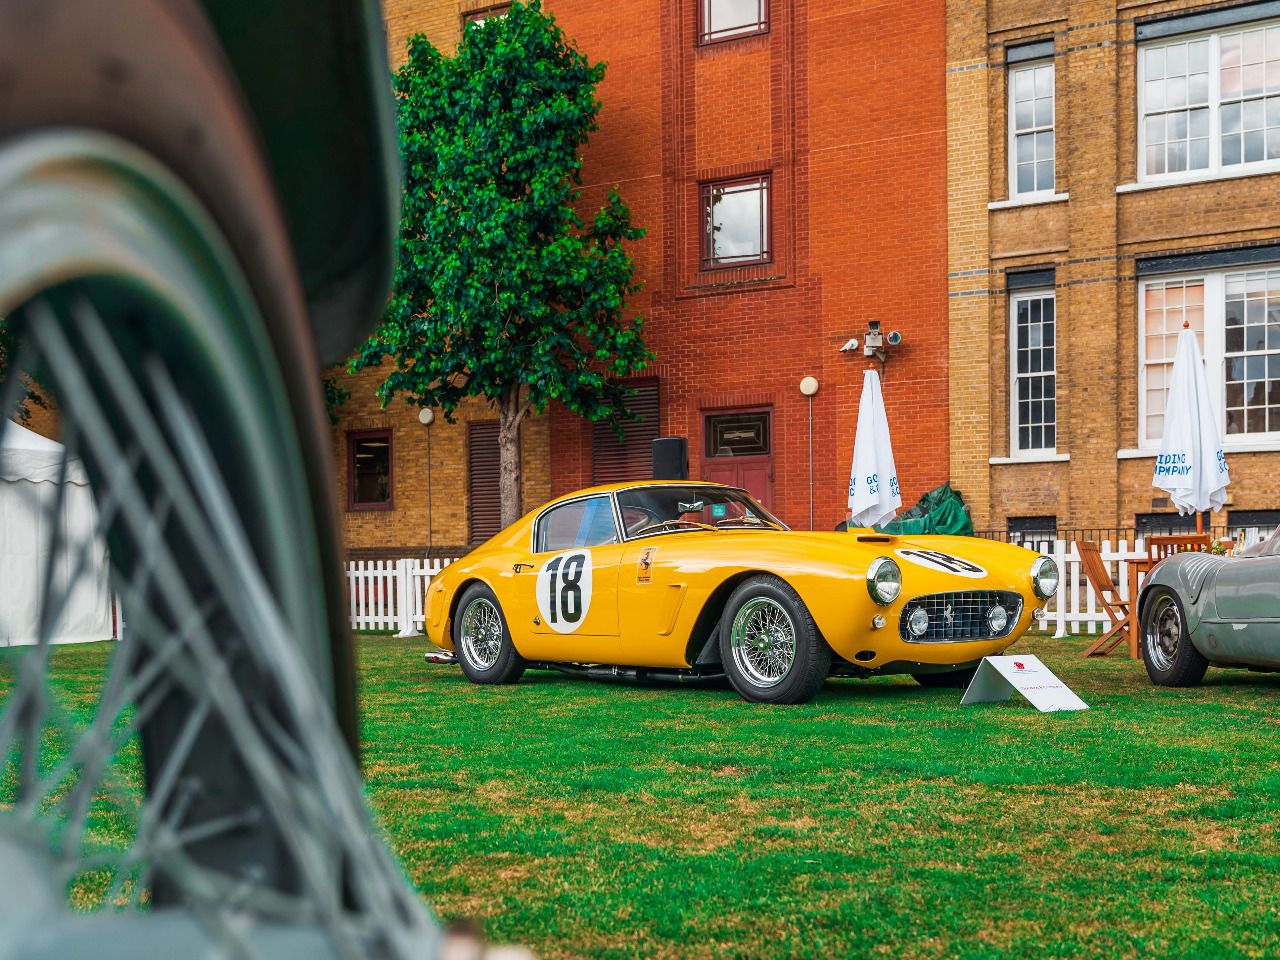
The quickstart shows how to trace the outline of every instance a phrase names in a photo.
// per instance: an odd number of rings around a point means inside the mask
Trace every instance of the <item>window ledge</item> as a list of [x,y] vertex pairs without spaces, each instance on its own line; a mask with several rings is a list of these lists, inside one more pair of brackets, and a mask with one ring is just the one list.
[[1054,194],[1037,194],[990,202],[987,206],[987,210],[996,210],[1063,202],[1069,200],[1069,193],[1056,193]]
[[1241,179],[1280,173],[1280,163],[1268,163],[1266,166],[1236,171],[1226,172],[1198,173],[1194,175],[1186,175],[1165,179],[1134,182],[1117,185],[1115,189],[1117,194],[1136,192],[1202,183]]
[[[1280,452],[1280,441],[1254,441],[1223,445],[1224,456],[1240,453],[1267,453]],[[1157,449],[1127,448],[1116,451],[1118,460],[1149,458],[1154,458],[1161,452]]]
[[991,457],[988,461],[990,465],[1004,465],[1066,462],[1071,460],[1069,453],[1037,453],[1014,457]]

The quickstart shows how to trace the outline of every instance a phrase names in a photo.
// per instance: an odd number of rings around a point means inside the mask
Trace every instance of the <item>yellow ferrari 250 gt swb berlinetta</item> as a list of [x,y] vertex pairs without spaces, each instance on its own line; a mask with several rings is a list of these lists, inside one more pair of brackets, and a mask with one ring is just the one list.
[[727,677],[744,699],[795,704],[809,700],[829,677],[908,673],[927,686],[963,686],[982,657],[1002,652],[1027,630],[1057,588],[1058,572],[1053,560],[1018,546],[967,537],[897,537],[862,529],[831,533],[791,531],[741,489],[704,482],[647,481],[596,487],[559,498],[521,519],[437,576],[427,592],[426,626],[430,641],[454,652],[467,677],[477,683],[514,683],[530,665],[595,676],[690,680]]

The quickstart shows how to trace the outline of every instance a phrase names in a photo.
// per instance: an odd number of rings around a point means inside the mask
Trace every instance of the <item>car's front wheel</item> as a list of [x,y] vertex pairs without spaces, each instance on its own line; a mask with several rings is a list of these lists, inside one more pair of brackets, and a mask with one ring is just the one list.
[[812,698],[825,681],[830,669],[831,652],[802,599],[790,585],[776,576],[758,575],[744,581],[731,595],[723,613],[720,626],[721,657],[729,680],[742,697],[750,701],[786,704],[804,703]]
[[477,583],[469,587],[461,597],[453,623],[453,639],[460,666],[468,679],[477,684],[507,684],[517,682],[526,668],[526,662],[515,649],[506,620],[497,597],[487,585]]
[[1147,600],[1142,613],[1142,657],[1149,677],[1154,684],[1166,686],[1194,686],[1200,683],[1208,667],[1208,661],[1192,644],[1182,603],[1176,593],[1168,587],[1161,586],[1155,588]]

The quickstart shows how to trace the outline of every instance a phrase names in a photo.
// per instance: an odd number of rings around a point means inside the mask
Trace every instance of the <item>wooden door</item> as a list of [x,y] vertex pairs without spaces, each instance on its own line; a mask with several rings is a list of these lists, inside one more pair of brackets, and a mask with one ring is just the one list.
[[769,511],[774,510],[774,465],[771,409],[763,408],[720,411],[704,415],[703,479],[744,488]]

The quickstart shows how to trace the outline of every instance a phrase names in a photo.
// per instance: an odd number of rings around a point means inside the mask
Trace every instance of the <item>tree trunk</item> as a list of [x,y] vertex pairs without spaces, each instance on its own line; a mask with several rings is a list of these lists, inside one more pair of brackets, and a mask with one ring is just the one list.
[[500,459],[501,524],[504,528],[516,522],[523,513],[521,498],[522,468],[519,428],[524,412],[521,405],[519,386],[512,386],[503,392],[499,406],[498,440]]

